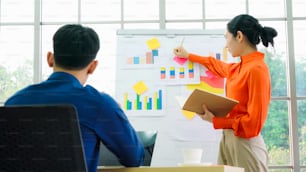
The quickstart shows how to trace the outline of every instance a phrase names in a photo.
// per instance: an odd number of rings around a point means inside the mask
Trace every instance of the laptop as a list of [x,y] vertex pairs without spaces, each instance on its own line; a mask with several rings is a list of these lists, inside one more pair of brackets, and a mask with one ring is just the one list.
[[[142,166],[151,166],[151,162],[153,155],[154,148],[157,135],[157,131],[152,131],[148,130],[150,131],[137,131],[137,134],[144,146],[145,150],[145,154],[144,161]],[[117,157],[102,143],[100,144],[99,161],[98,166],[102,167],[105,166],[122,166],[119,161]]]
[[33,105],[29,106],[12,106],[0,107],[0,171],[12,172],[23,171],[40,172],[44,171],[57,172],[86,172],[87,170],[83,147],[80,133],[80,129],[76,109],[71,105]]

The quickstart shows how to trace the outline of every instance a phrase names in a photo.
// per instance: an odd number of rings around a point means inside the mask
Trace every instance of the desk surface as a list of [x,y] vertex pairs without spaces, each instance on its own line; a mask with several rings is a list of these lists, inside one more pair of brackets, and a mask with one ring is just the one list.
[[98,168],[98,172],[244,172],[244,169],[242,168],[229,166],[215,165],[210,165],[206,166],[191,166],[171,167],[142,167],[138,168],[132,167],[134,168],[115,167],[100,167]]

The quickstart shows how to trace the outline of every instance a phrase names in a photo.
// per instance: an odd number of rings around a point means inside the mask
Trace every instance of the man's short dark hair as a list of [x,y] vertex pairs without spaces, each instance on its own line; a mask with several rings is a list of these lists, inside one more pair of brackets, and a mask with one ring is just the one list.
[[98,34],[92,29],[78,24],[68,24],[59,28],[56,32],[53,37],[53,47],[55,64],[60,67],[65,69],[74,70],[78,70],[82,69],[88,65],[91,61],[95,59],[100,46]]

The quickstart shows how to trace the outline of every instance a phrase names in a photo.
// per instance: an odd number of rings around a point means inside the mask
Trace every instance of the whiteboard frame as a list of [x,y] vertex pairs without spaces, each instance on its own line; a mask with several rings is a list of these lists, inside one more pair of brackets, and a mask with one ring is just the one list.
[[159,29],[161,30],[153,29],[120,29],[118,30],[117,31],[117,36],[124,36],[131,37],[134,35],[157,35],[165,35],[169,37],[174,37],[180,35],[180,36],[185,35],[219,35],[217,36],[223,35],[225,34],[225,30],[221,29],[210,29],[206,30],[200,29]]

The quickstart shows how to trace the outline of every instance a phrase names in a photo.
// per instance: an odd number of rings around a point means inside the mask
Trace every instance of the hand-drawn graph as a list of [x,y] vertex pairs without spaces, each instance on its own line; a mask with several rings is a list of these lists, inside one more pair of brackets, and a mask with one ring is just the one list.
[[135,116],[142,115],[140,116],[150,115],[150,113],[154,113],[156,115],[162,115],[164,111],[164,93],[163,89],[153,85],[149,82],[143,81],[141,80],[134,83],[130,82],[125,84],[126,86],[124,90],[123,89],[119,91],[120,93],[118,94],[120,98],[119,99],[121,105],[125,112],[130,115]]

